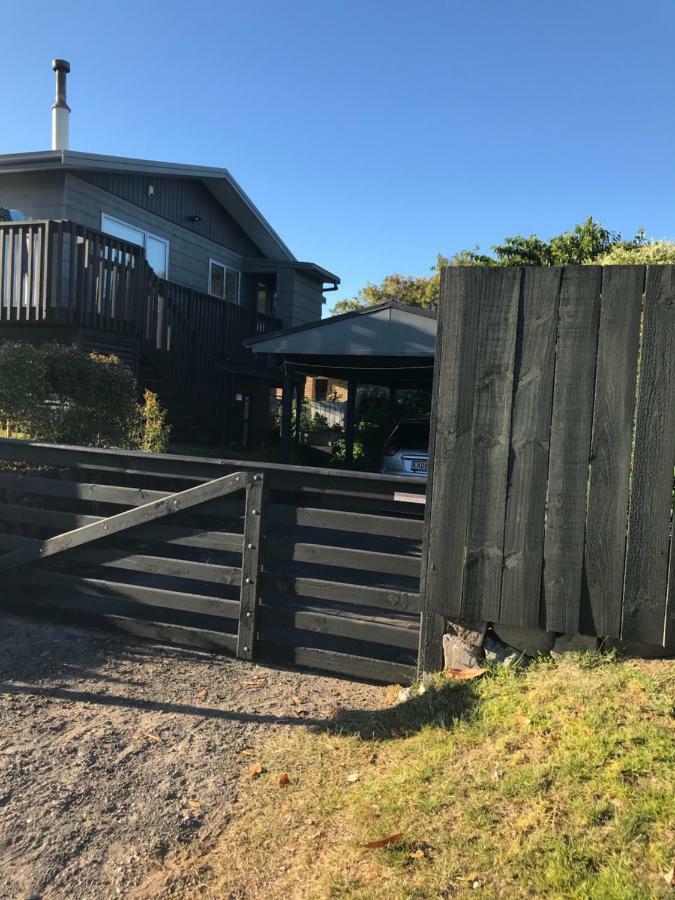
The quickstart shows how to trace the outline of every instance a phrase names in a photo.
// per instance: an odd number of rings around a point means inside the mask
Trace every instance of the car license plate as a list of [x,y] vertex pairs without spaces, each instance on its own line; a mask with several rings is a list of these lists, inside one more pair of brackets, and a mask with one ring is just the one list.
[[411,463],[411,471],[416,472],[427,472],[428,468],[428,460],[413,460]]

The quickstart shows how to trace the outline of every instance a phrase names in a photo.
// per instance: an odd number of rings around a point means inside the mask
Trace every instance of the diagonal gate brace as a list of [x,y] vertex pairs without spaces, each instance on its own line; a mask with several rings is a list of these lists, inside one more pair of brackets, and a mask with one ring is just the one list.
[[34,544],[0,555],[0,572],[5,572],[98,540],[165,517],[249,487],[255,477],[250,473],[240,471],[167,496],[101,520],[49,538]]

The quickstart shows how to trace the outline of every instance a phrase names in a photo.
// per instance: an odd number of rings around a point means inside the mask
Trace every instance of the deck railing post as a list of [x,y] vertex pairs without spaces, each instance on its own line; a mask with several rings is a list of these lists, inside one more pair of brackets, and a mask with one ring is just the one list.
[[256,473],[247,487],[246,498],[240,598],[240,611],[237,647],[237,657],[250,660],[254,658],[254,646],[256,638],[256,615],[261,597],[262,540],[263,536],[262,526],[264,489],[264,478],[262,473]]

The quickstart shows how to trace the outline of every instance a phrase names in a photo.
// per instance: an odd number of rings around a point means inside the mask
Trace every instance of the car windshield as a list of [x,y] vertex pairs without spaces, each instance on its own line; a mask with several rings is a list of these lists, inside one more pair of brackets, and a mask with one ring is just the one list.
[[430,424],[428,420],[426,421],[416,421],[400,423],[393,432],[391,442],[396,444],[400,449],[427,451],[429,446]]

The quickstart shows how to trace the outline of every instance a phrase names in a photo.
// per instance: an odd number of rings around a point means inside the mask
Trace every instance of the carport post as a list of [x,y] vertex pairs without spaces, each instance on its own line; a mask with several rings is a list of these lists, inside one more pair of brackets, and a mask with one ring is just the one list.
[[346,464],[352,467],[354,456],[354,442],[356,419],[356,404],[357,382],[352,376],[348,381],[348,390],[345,423]]
[[280,457],[282,463],[288,463],[290,456],[292,409],[293,375],[291,368],[287,366],[284,373],[283,383],[282,398],[281,432],[280,439]]

